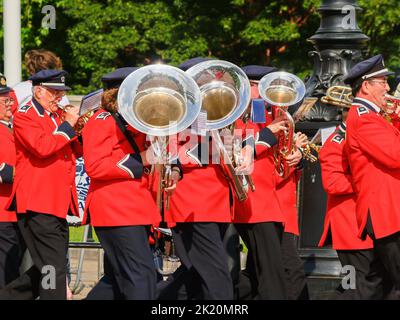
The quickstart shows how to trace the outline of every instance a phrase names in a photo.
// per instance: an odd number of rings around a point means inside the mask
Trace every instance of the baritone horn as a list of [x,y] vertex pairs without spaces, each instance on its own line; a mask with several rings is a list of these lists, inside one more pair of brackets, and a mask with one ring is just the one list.
[[[119,113],[133,128],[149,136],[152,143],[153,150],[158,162],[152,166],[152,172],[158,171],[157,203],[162,211],[164,189],[172,185],[171,176],[171,165],[174,157],[168,149],[169,137],[178,133],[189,127],[199,115],[201,103],[201,97],[200,90],[194,80],[178,68],[166,65],[156,64],[140,68],[129,75],[122,83],[119,89],[118,96]],[[169,210],[169,198],[167,194],[165,200],[166,209]]]
[[326,95],[321,98],[321,101],[326,104],[331,105],[332,105],[343,108],[350,108],[351,105],[354,99],[351,88],[346,86],[342,86],[336,85],[337,86],[332,86],[327,89],[326,94]]
[[287,130],[279,132],[277,137],[278,142],[273,148],[274,162],[277,173],[284,179],[288,177],[290,170],[285,158],[293,152],[294,148],[294,121],[289,112],[288,111],[288,107],[298,103],[304,98],[305,92],[305,86],[302,80],[290,73],[281,71],[267,74],[260,80],[258,89],[260,95],[271,107],[273,119],[284,120]]
[[238,174],[235,169],[240,164],[241,156],[241,143],[238,148],[234,138],[234,146],[232,155],[227,151],[221,139],[220,130],[227,128],[233,134],[234,126],[234,122],[241,117],[246,110],[250,100],[250,83],[245,73],[237,66],[229,62],[221,60],[210,60],[198,64],[190,68],[186,71],[196,82],[200,88],[202,96],[202,112],[205,112],[207,116],[206,125],[206,130],[209,131],[218,150],[220,163],[222,170],[235,194],[236,198],[240,201],[246,200],[249,187],[252,191],[256,190],[254,184],[250,175]]

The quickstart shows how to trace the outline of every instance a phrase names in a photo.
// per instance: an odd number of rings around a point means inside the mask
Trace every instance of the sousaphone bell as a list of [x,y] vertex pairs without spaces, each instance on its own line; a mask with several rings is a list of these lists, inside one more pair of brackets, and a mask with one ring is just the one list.
[[[167,65],[157,64],[143,67],[133,72],[124,80],[119,89],[118,96],[119,114],[133,127],[139,131],[151,137],[153,150],[158,162],[152,167],[159,172],[159,178],[157,198],[157,202],[160,209],[162,208],[162,200],[163,188],[168,187],[172,184],[171,177],[171,162],[174,156],[167,148],[169,141],[169,136],[174,135],[186,129],[195,121],[199,114],[201,105],[201,96],[199,88],[193,79],[180,69]],[[167,196],[165,201],[167,211],[169,208],[169,197]]]

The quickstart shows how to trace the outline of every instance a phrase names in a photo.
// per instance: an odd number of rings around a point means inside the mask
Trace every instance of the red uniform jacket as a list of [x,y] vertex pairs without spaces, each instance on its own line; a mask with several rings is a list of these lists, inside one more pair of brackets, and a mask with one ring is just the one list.
[[212,143],[207,142],[209,136],[200,138],[192,135],[188,141],[179,146],[179,159],[182,165],[183,171],[183,179],[179,182],[175,191],[170,200],[170,211],[165,213],[165,220],[169,223],[192,222],[220,222],[227,223],[231,222],[230,191],[228,183],[219,164],[212,163],[212,152],[213,148]]
[[356,216],[356,195],[353,189],[351,179],[352,181],[347,153],[345,151],[345,126],[343,123],[328,139],[323,146],[319,154],[319,159],[321,166],[322,178],[323,186],[328,195],[327,200],[327,208],[324,225],[324,230],[318,246],[324,246],[329,232],[331,232],[332,242],[332,247],[336,250],[352,250],[369,249],[373,247],[372,240],[368,237],[363,241],[358,236],[358,228]]
[[[251,175],[253,179],[256,188],[255,192],[248,192],[248,200],[242,202],[236,201],[235,205],[234,222],[237,223],[283,222],[285,218],[279,203],[276,187],[277,175],[274,164],[273,157],[272,146],[278,142],[273,133],[266,127],[271,121],[267,114],[267,123],[259,124],[255,124],[250,121],[246,122],[247,129],[254,128],[255,146],[255,152],[254,169]],[[247,136],[247,141],[251,140],[251,136]],[[238,121],[238,128],[240,127]]]
[[14,141],[14,137],[11,129],[4,123],[0,123],[0,222],[13,222],[17,221],[15,211],[6,211],[6,205],[12,192],[12,186],[14,175],[14,171],[16,160],[16,154]]
[[285,217],[284,232],[291,233],[299,236],[298,210],[297,203],[297,184],[301,176],[301,169],[292,169],[290,174],[287,179],[283,180],[279,175],[275,175],[277,179],[276,186],[277,193],[280,206]]
[[56,216],[65,219],[70,209],[74,215],[78,215],[77,197],[75,183],[75,162],[77,157],[81,156],[82,150],[73,130],[68,122],[63,122],[58,118],[52,120],[39,103],[33,99],[30,103],[19,108],[14,117],[14,124],[15,144],[17,156],[15,176],[12,195],[8,203],[9,208],[15,196],[18,213],[24,213],[28,210]]
[[348,147],[350,165],[355,189],[357,196],[357,217],[359,228],[359,236],[363,235],[369,211],[376,239],[385,237],[400,231],[400,208],[399,201],[400,179],[400,132],[380,115],[375,109],[372,103],[364,99],[355,98],[353,106],[350,110],[347,121],[347,136],[346,143]]
[[[85,222],[89,211],[91,225],[101,227],[110,226],[157,225],[160,221],[160,213],[148,187],[148,176],[144,174],[140,156],[135,153],[129,142],[118,126],[115,120],[110,113],[100,109],[90,119],[82,131],[84,150],[84,160],[86,171],[91,180],[86,202],[84,220]],[[131,133],[140,151],[146,150],[146,135],[128,127],[129,133]]]

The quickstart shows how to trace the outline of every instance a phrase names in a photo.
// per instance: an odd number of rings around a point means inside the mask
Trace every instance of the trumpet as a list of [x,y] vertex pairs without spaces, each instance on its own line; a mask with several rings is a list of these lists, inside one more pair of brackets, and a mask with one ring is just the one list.
[[[99,89],[84,96],[81,101],[79,114],[80,116],[74,127],[74,131],[75,131],[77,135],[81,135],[81,133],[84,127],[89,120],[94,114],[101,106],[101,98],[103,93],[103,89]],[[69,105],[64,106],[58,103],[57,105],[63,112],[62,119],[66,109]]]
[[[87,112],[78,118],[78,119],[74,127],[73,128],[75,132],[77,135],[81,135],[83,129],[86,124],[89,120],[94,114],[97,110],[99,108],[97,108]],[[64,116],[66,111],[65,109],[69,106],[67,104],[66,106],[58,104],[59,110],[60,108],[63,112],[61,116],[61,119],[64,120]]]
[[400,106],[400,97],[398,97],[388,94],[385,95],[385,96],[387,104],[388,109],[393,110],[393,113],[396,109],[396,108]]
[[394,96],[389,94],[385,95],[386,104],[386,108],[382,109],[381,110],[381,114],[385,119],[391,123],[392,123],[394,119],[396,121],[400,121],[400,117],[399,115],[395,113],[396,109],[400,106],[400,98]]

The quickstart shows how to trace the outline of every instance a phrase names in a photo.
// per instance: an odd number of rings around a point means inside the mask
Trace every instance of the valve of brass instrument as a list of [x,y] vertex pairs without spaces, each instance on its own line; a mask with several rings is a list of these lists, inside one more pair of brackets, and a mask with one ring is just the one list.
[[74,127],[74,129],[77,135],[81,135],[83,129],[86,124],[93,115],[94,115],[95,111],[96,110],[91,110],[84,114],[85,115],[80,116]]
[[318,154],[321,147],[311,143],[307,143],[302,149],[303,156],[305,160],[312,162],[312,163],[317,161],[318,159],[318,157],[313,154],[313,150],[314,151]]
[[317,156],[313,154],[313,152],[317,154],[318,155],[320,148],[321,147],[316,145],[316,144],[309,141],[307,136],[306,135],[299,132],[298,132],[295,137],[295,143],[296,145],[301,151],[304,159],[313,163],[314,162],[318,161],[318,157]]
[[59,104],[58,103],[58,107],[63,111],[61,115],[62,122],[63,121],[67,121],[74,129],[78,122],[80,117],[79,116],[79,109],[76,107],[72,105],[68,105],[62,106]]

